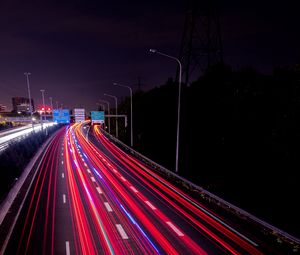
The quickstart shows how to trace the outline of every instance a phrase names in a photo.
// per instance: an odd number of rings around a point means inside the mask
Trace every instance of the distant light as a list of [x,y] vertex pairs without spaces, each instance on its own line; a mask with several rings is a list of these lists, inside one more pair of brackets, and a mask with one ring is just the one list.
[[35,121],[36,119],[37,118],[32,118],[32,121]]
[[42,112],[43,111],[46,109],[42,108]]
[[52,109],[48,108],[48,112],[49,111]]
[[155,53],[158,51],[155,49],[150,49],[150,52]]
[[18,114],[21,114],[20,110],[19,112],[18,110]]

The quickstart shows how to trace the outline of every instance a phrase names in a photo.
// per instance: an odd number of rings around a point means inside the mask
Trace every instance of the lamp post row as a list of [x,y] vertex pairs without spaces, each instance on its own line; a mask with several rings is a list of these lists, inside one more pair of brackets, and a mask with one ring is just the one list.
[[[155,49],[150,49],[150,52],[167,57],[174,60],[178,63],[179,67],[179,73],[178,90],[178,94],[177,117],[177,121],[176,144],[176,155],[175,168],[175,172],[178,172],[179,150],[180,127],[180,121],[181,99],[181,89],[182,81],[181,83],[182,69],[182,65],[179,59],[170,55],[161,52]],[[121,84],[117,83],[113,83],[113,85],[128,88],[130,92],[131,104],[131,147],[133,147],[133,95],[132,88],[128,86]],[[27,77],[26,78],[28,90],[29,102],[32,126],[33,127],[32,113],[32,109],[30,89],[29,80],[29,75],[32,73],[26,72],[23,74]],[[116,96],[108,94],[104,94],[104,95],[112,98],[115,100],[116,112],[116,138],[118,138],[118,100]],[[41,90],[42,94],[43,102],[43,107],[45,110],[44,95],[44,90]],[[109,101],[99,100],[108,104],[108,114],[110,114],[110,112]],[[51,106],[53,111],[52,98],[52,97],[50,97]],[[109,119],[108,125],[109,127],[109,134],[110,132],[110,117]],[[58,107],[58,102],[56,101],[57,109]]]
[[[176,142],[176,148],[175,167],[176,174],[179,170],[179,150],[180,130],[180,120],[181,104],[181,100],[182,72],[182,65],[179,59],[170,55],[161,52],[155,49],[150,49],[150,53],[155,53],[162,56],[172,59],[176,61],[179,67],[179,72],[178,89],[178,93],[177,114],[177,121]],[[117,83],[113,83],[113,85],[127,88],[130,90],[131,106],[131,147],[133,147],[133,113],[132,92],[132,88],[128,86],[121,84]],[[109,96],[115,99],[116,105],[116,116],[117,114],[117,97],[112,95],[105,94],[103,95]],[[117,120],[117,115],[116,118],[116,136],[118,139]]]
[[[26,75],[26,80],[28,92],[29,104],[29,109],[31,118],[32,128],[34,127],[33,122],[33,108],[32,104],[30,88],[29,75],[31,75],[31,73],[29,72],[24,72],[25,77]],[[41,90],[40,90],[42,94],[42,102],[44,110],[42,111],[45,111],[45,101],[44,94],[45,90],[43,89]],[[49,96],[50,102],[52,113],[53,116],[53,98]],[[58,110],[58,101],[56,101],[57,108]],[[43,115],[42,117],[42,123],[43,121]]]

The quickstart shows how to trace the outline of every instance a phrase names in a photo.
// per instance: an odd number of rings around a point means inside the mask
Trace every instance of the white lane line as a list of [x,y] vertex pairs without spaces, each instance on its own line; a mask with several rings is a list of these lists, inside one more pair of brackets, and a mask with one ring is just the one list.
[[111,164],[109,163],[106,164],[110,167],[111,167]]
[[63,203],[66,203],[66,196],[67,195],[63,194]]
[[62,178],[64,178],[64,173],[62,173]]
[[104,204],[108,212],[112,212],[113,211],[111,207],[108,202],[104,202]]
[[117,170],[115,169],[112,170],[116,173],[117,173]]
[[125,183],[126,179],[122,176],[121,177],[121,178]]
[[97,190],[99,194],[103,194],[102,189],[101,191],[100,187],[96,187],[96,191]]
[[63,164],[63,161],[61,161],[61,164]]
[[145,201],[145,202],[152,210],[156,210],[156,207],[152,205],[152,203],[148,201]]
[[184,236],[184,234],[175,226],[169,221],[167,222],[166,222],[178,236]]
[[116,224],[117,229],[120,234],[123,240],[124,239],[128,239],[128,237],[121,224]]
[[91,173],[90,169],[87,169],[88,173]]
[[84,163],[84,166],[87,167],[87,165],[88,164]]
[[66,241],[66,255],[70,255],[70,248],[69,241]]
[[96,182],[95,178],[93,177],[91,177],[92,182]]
[[61,155],[63,156],[63,152]]
[[137,190],[132,186],[129,187],[136,193],[138,193],[138,190]]

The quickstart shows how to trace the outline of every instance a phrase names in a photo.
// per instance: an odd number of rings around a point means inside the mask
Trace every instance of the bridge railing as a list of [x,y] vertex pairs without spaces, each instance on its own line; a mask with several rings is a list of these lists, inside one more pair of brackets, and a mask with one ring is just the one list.
[[242,209],[228,202],[214,194],[195,184],[176,174],[131,148],[102,129],[103,134],[117,145],[122,149],[162,174],[163,175],[192,192],[200,194],[202,197],[210,202],[212,202],[230,212],[241,218],[259,226],[264,232],[269,234],[276,238],[278,242],[287,242],[299,251],[300,239],[299,239],[280,229],[275,227],[268,223],[262,220]]

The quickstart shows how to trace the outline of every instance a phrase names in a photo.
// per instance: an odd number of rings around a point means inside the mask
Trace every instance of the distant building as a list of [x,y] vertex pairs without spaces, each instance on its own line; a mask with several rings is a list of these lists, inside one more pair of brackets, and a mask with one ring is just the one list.
[[0,112],[5,112],[7,108],[5,105],[1,104],[0,105]]
[[[21,112],[30,113],[30,110],[29,99],[24,97],[13,97],[12,100],[13,112]],[[31,99],[32,110],[34,113],[34,103],[33,99]]]

